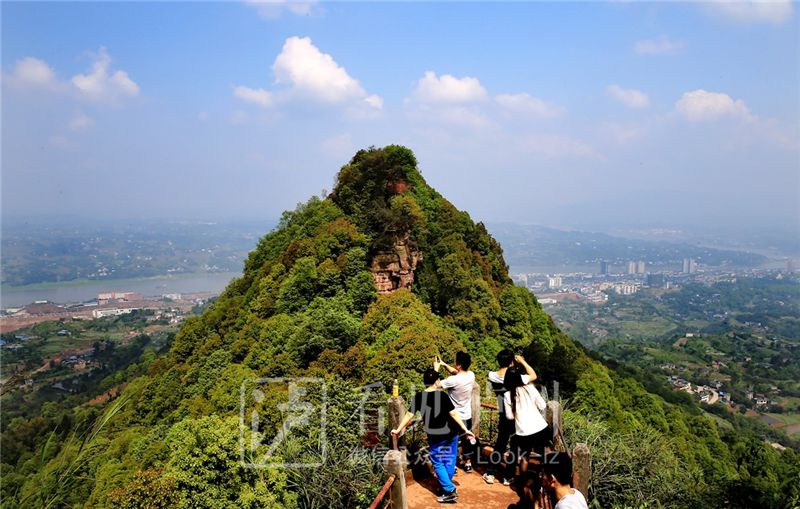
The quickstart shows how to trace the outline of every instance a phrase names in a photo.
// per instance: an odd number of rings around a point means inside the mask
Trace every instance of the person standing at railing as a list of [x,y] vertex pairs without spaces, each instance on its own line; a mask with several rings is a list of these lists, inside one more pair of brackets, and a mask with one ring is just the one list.
[[[475,380],[475,374],[469,370],[471,363],[471,358],[468,352],[457,352],[455,360],[455,368],[441,361],[437,355],[434,360],[433,369],[438,372],[442,366],[452,375],[438,382],[438,386],[446,390],[466,427],[472,429],[472,391]],[[470,440],[466,435],[461,435],[462,468],[467,473],[472,471],[472,459],[475,453],[476,447],[474,438]]]
[[504,397],[507,392],[504,385],[504,377],[507,370],[513,365],[514,357],[511,351],[504,349],[499,352],[496,357],[499,367],[497,371],[489,372],[488,379],[497,398],[498,432],[493,451],[489,459],[489,466],[486,473],[482,477],[486,483],[491,484],[495,483],[495,476],[500,470],[504,485],[509,486],[513,479],[516,462],[510,459],[502,466],[504,458],[509,449],[509,443],[515,432],[515,424],[513,418],[508,418],[504,410]]
[[452,480],[454,475],[458,448],[458,437],[459,431],[463,431],[466,436],[474,440],[474,436],[462,420],[449,396],[437,387],[439,376],[438,372],[430,368],[422,375],[426,389],[416,393],[413,400],[410,411],[406,413],[396,429],[391,430],[392,436],[399,436],[419,411],[422,416],[424,428],[428,437],[430,455],[429,457],[443,492],[436,500],[441,503],[451,503],[456,501],[458,494]]
[[507,417],[514,420],[515,432],[516,457],[520,468],[520,478],[517,484],[521,499],[532,504],[536,494],[535,482],[532,486],[527,475],[529,461],[533,452],[541,458],[551,436],[547,423],[541,412],[546,408],[546,403],[539,392],[532,383],[537,377],[535,371],[525,360],[522,356],[518,355],[515,358],[515,365],[507,370],[504,377],[504,386],[508,392],[504,396],[504,409]]

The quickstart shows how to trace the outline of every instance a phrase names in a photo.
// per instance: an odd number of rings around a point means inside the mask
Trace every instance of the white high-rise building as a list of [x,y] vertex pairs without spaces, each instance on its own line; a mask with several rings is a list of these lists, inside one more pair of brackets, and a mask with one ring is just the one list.
[[637,262],[637,273],[640,274],[644,274],[646,271],[646,264],[645,262],[641,260]]
[[548,277],[548,288],[551,289],[555,289],[560,288],[562,284],[562,280],[561,277],[556,275],[557,276],[552,276]]
[[627,267],[627,274],[631,275],[632,274],[636,274],[637,269],[637,265],[635,261],[629,261]]

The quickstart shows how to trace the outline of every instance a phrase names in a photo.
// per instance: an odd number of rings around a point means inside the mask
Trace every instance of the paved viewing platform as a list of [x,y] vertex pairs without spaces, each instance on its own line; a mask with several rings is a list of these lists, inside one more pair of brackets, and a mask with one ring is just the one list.
[[[459,469],[453,482],[457,487],[459,497],[455,506],[465,509],[478,509],[499,508],[506,509],[508,505],[517,502],[519,498],[515,492],[512,486],[505,486],[499,481],[489,485],[481,477],[483,471],[478,469],[468,474]],[[437,480],[433,477],[418,481],[411,479],[407,476],[406,487],[406,493],[409,509],[436,509],[452,504],[439,504],[436,499],[436,492],[439,486]]]
[[[392,448],[384,455],[383,464],[386,480],[369,509],[387,508],[398,509],[430,509],[445,506],[437,501],[439,483],[431,468],[410,467],[408,453],[397,438],[392,438]],[[507,486],[496,480],[492,485],[483,481],[484,465],[477,464],[474,471],[467,473],[458,468],[453,481],[459,494],[455,506],[466,509],[504,509],[520,501],[515,485]],[[591,474],[591,454],[587,445],[580,443],[571,448],[564,437],[560,401],[551,400],[547,402],[545,418],[553,433],[552,450],[568,454],[573,459],[573,486],[588,499]],[[472,432],[484,442],[482,453],[487,457],[491,454],[496,429],[492,425],[496,420],[497,406],[480,402],[480,388],[476,382],[473,387],[472,404]],[[406,404],[397,394],[396,383],[391,397],[387,402],[390,428],[395,429],[406,411]],[[540,492],[537,502],[541,508],[551,509],[554,503],[545,492]],[[481,420],[487,425],[481,435]],[[484,419],[480,418],[482,413],[487,414]]]

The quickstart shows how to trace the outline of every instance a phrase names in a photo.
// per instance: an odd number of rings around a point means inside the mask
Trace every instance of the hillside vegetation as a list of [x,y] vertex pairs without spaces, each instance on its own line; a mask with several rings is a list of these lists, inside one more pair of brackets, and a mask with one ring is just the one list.
[[[560,332],[529,291],[511,283],[500,245],[478,224],[425,183],[412,152],[402,146],[361,150],[340,171],[331,196],[311,199],[283,216],[277,228],[262,238],[247,258],[243,272],[204,314],[188,319],[174,339],[168,354],[146,360],[146,375],[130,378],[121,394],[100,415],[83,407],[53,409],[34,420],[17,419],[3,425],[3,450],[9,442],[24,444],[2,458],[2,507],[366,508],[380,486],[380,464],[351,452],[362,443],[358,409],[365,384],[381,381],[386,388],[397,378],[404,392],[416,383],[435,354],[450,360],[458,349],[470,350],[480,379],[493,364],[494,355],[503,347],[525,354],[551,389],[556,381],[567,408],[568,440],[589,442],[597,471],[591,490],[598,507],[795,507],[800,501],[800,462],[795,451],[777,452],[757,436],[726,434],[709,418],[647,392],[640,383],[620,375],[588,357],[586,351]],[[292,398],[283,387],[266,385],[252,398],[242,388],[256,378],[301,376],[326,378],[326,393],[309,386],[307,397],[314,402],[327,395],[327,428],[311,425],[287,436],[272,454],[286,462],[320,462],[321,469],[246,468],[240,460],[240,396],[245,395],[247,408],[260,410],[261,455],[282,427],[281,405]],[[421,254],[412,287],[379,296],[370,269],[374,257],[399,245]],[[253,437],[248,429],[242,436],[248,443]]]

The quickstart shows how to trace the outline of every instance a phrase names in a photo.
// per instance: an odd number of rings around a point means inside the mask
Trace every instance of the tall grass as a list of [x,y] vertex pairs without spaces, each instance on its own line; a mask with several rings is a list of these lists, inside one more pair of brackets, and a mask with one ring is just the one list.
[[[19,507],[28,507],[37,506],[43,509],[64,506],[67,498],[79,482],[87,479],[82,474],[96,449],[95,440],[109,425],[114,418],[130,400],[130,396],[124,395],[113,401],[107,409],[95,422],[91,428],[80,434],[73,432],[67,437],[62,445],[58,461],[48,479],[43,479],[39,491],[30,493],[19,501]],[[42,450],[42,457],[40,461],[43,466],[46,459],[44,455],[56,435],[52,433]],[[38,495],[39,500],[33,500],[34,495]]]

